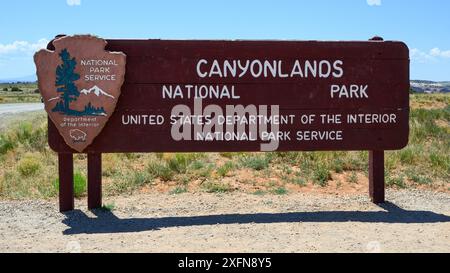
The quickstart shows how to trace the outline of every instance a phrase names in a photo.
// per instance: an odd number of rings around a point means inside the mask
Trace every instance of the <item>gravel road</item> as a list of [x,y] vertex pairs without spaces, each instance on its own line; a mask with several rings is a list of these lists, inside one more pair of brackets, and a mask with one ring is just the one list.
[[43,201],[0,201],[0,252],[450,252],[450,194],[415,190],[388,190],[387,195],[388,203],[378,206],[369,202],[367,195],[325,195],[315,194],[255,195],[240,193],[223,194],[189,193],[174,195],[153,193],[105,198],[104,203],[115,203],[114,211],[86,211],[86,199],[76,200],[77,211],[62,214],[57,211],[57,200]]
[[1,115],[10,114],[15,114],[19,113],[35,111],[44,110],[44,104],[42,103],[9,103],[7,104],[0,104],[0,117]]

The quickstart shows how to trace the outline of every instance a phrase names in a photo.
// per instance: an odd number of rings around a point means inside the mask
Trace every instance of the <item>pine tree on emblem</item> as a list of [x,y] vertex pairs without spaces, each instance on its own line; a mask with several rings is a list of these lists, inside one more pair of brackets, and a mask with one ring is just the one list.
[[80,75],[74,72],[77,63],[75,58],[71,58],[70,54],[67,49],[63,49],[59,54],[60,57],[63,63],[57,67],[56,72],[56,80],[55,85],[62,101],[58,102],[53,111],[59,112],[63,112],[67,114],[73,112],[70,108],[70,104],[72,101],[76,101],[80,94],[74,82],[80,78]]

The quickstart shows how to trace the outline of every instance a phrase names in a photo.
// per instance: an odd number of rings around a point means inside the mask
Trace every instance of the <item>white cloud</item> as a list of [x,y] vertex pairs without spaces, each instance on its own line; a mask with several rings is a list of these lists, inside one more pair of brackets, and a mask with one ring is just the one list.
[[432,50],[431,48],[429,55],[436,57],[449,58],[450,58],[450,50],[447,50],[443,51],[438,48],[433,48]]
[[410,57],[411,61],[421,63],[425,63],[436,60],[436,58],[427,53],[420,50],[416,48],[414,48],[410,50]]
[[44,38],[36,41],[26,41],[20,40],[14,41],[10,43],[0,43],[0,79],[15,78],[33,74],[35,71],[35,66],[33,60],[33,54],[37,51],[41,49],[46,47],[49,42],[50,41]]
[[366,0],[368,5],[373,6],[380,6],[381,4],[381,0]]
[[50,41],[44,38],[43,38],[34,43],[26,41],[15,41],[9,44],[1,44],[0,42],[0,55],[10,55],[20,53],[26,53],[31,54],[39,50],[40,49],[45,48],[49,42]]
[[77,6],[81,5],[81,0],[66,0],[67,4],[70,6]]
[[437,61],[440,59],[450,59],[450,50],[441,50],[437,47],[432,49],[427,52],[422,51],[416,48],[410,50],[410,57],[412,61],[417,61],[415,62],[423,63],[433,61]]

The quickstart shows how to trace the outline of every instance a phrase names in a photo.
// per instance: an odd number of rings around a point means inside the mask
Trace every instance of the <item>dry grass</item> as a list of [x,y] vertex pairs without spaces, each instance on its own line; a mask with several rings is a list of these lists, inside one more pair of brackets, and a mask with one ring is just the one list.
[[13,84],[0,84],[0,103],[11,103],[40,102],[41,97],[37,89],[37,83],[15,83]]

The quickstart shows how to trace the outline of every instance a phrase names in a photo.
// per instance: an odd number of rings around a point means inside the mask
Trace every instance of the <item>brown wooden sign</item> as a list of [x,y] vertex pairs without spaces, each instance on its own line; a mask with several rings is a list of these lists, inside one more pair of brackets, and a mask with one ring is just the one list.
[[[210,41],[146,40],[107,40],[106,51],[122,52],[127,56],[124,82],[114,111],[95,140],[82,151],[89,154],[91,181],[101,181],[100,153],[119,152],[203,152],[226,151],[302,151],[325,150],[370,150],[370,188],[372,200],[381,203],[384,199],[384,185],[383,150],[401,149],[408,143],[409,89],[409,52],[405,43],[375,39],[370,41],[332,42],[310,41]],[[61,136],[53,122],[49,121],[49,146],[60,154],[60,160],[68,169],[72,162],[66,155],[79,151],[68,146]],[[101,199],[93,197],[89,207],[98,206]],[[97,195],[101,188],[94,182],[91,189]],[[48,50],[55,50],[54,45],[50,44]],[[58,51],[57,39],[54,43]]]
[[[408,143],[409,70],[408,49],[403,43],[374,41],[360,42],[274,41],[174,41],[152,40],[107,40],[107,50],[124,52],[127,56],[126,74],[121,96],[115,111],[98,137],[85,151],[90,152],[161,152],[260,151],[265,143],[272,150],[286,151],[317,150],[379,150],[400,149]],[[50,146],[57,152],[72,152],[50,122],[49,139]],[[238,133],[238,127],[246,127]],[[243,108],[245,113],[238,114]]]

